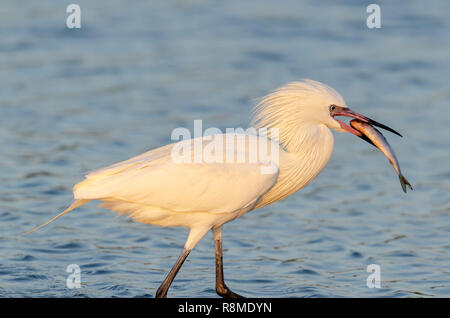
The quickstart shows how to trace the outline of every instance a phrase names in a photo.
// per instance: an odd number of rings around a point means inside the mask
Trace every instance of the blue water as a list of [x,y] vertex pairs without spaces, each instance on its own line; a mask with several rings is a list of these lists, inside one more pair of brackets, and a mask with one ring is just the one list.
[[[72,201],[71,187],[88,171],[123,160],[171,141],[169,136],[175,127],[192,128],[194,118],[203,120],[204,127],[246,127],[250,108],[259,97],[284,83],[306,77],[329,84],[341,93],[349,106],[400,131],[405,137],[386,135],[396,152],[404,173],[414,187],[414,191],[405,195],[391,166],[379,151],[349,134],[336,134],[334,157],[313,183],[285,201],[247,214],[224,227],[225,281],[235,292],[252,297],[450,297],[450,130],[450,75],[450,3],[446,1],[376,1],[381,7],[382,29],[366,28],[366,4],[359,1],[132,1],[77,1],[82,11],[82,29],[70,30],[65,27],[67,3],[48,0],[26,1],[3,0],[0,9],[0,166],[0,297],[152,297],[184,245],[187,229],[164,228],[131,222],[91,203],[27,237],[21,233],[53,217]],[[214,297],[214,254],[212,237],[209,233],[192,252],[169,291],[169,297]],[[66,288],[67,265],[78,264],[81,269],[81,289]],[[381,266],[381,288],[368,288],[366,266],[375,263]]]

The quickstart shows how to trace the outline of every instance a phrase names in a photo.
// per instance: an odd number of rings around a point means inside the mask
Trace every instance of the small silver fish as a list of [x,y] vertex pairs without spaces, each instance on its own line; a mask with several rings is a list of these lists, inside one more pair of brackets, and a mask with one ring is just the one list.
[[402,175],[398,161],[395,155],[393,150],[383,135],[377,129],[372,126],[357,119],[350,120],[350,125],[357,130],[363,134],[362,138],[371,143],[379,149],[387,158],[397,173],[403,190],[406,194],[406,184],[412,191],[413,189],[411,185],[406,178]]

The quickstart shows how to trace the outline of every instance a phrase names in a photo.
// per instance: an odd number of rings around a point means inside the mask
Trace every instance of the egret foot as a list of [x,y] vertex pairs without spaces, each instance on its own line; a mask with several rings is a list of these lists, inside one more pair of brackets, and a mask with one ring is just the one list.
[[225,285],[219,286],[216,285],[216,291],[218,295],[224,298],[245,298],[245,297],[233,292],[224,284]]

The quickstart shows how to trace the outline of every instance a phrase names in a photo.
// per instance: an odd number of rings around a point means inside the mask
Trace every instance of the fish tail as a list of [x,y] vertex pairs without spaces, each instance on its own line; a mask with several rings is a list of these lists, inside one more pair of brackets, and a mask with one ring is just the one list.
[[409,182],[403,175],[399,174],[399,179],[403,190],[406,194],[406,185],[407,187],[407,184],[410,189],[410,190],[414,190],[413,189],[410,183]]
[[29,231],[25,232],[25,235],[29,234],[39,229],[52,222],[58,218],[80,206],[90,201],[89,199],[77,199],[65,210],[50,220],[39,226]]

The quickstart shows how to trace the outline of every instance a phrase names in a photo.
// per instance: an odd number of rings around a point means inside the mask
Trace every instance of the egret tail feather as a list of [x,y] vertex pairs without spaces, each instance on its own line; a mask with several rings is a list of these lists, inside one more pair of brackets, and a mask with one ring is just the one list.
[[53,218],[39,226],[29,231],[25,232],[25,235],[29,234],[47,225],[68,212],[69,212],[90,201],[90,199],[77,199],[65,210]]

